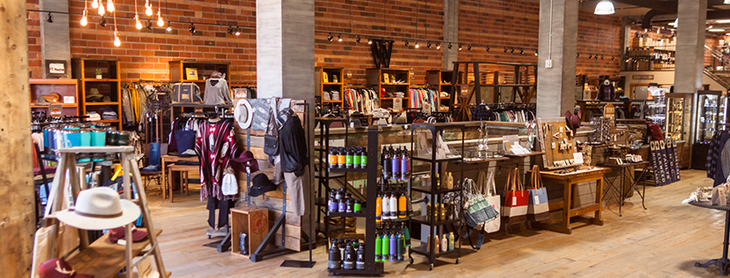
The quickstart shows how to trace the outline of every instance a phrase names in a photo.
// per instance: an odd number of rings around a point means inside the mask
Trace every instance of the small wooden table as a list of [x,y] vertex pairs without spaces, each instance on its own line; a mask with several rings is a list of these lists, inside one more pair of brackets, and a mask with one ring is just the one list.
[[[589,213],[594,212],[595,216],[584,221],[590,224],[603,225],[601,217],[602,209],[602,198],[604,174],[608,169],[595,167],[590,170],[581,170],[577,172],[562,174],[558,174],[559,171],[541,171],[540,173],[544,183],[549,187],[549,183],[562,184],[564,188],[563,202],[549,202],[550,211],[554,211],[563,210],[563,216],[562,223],[558,225],[552,224],[536,223],[536,225],[546,229],[567,234],[571,234],[572,230],[569,226],[571,217],[578,216]],[[592,181],[596,181],[596,203],[592,205],[586,206],[579,208],[572,208],[572,187],[577,184]]]
[[[167,163],[174,163],[178,161],[188,161],[195,162],[199,161],[198,156],[185,156],[165,155],[161,155],[161,162],[162,180],[161,182],[163,186],[168,185],[166,178],[167,173],[166,166]],[[167,199],[166,195],[166,191],[163,187],[162,193],[163,191],[163,199]],[[172,188],[170,188],[170,194],[172,194]],[[172,196],[169,197],[172,199]]]

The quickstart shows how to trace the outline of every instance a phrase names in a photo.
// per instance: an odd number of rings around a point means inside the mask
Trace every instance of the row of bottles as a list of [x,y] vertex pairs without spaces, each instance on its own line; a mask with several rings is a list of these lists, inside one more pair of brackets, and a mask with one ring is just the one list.
[[329,168],[334,169],[334,168],[343,169],[366,169],[367,163],[367,151],[365,147],[332,147],[329,151],[328,162],[329,160]]
[[359,239],[339,239],[333,238],[329,252],[328,269],[342,269],[351,270],[356,269],[361,270],[365,270],[365,263],[364,259],[365,255],[365,243],[359,243]]
[[376,200],[376,209],[375,213],[376,219],[376,223],[380,223],[381,221],[401,219],[405,219],[410,214],[409,207],[409,197],[404,186],[391,185],[387,188],[383,184]]
[[433,242],[434,253],[446,252],[454,250],[455,246],[455,240],[453,232],[450,232],[447,238],[447,234],[443,234],[442,238],[439,239],[438,235],[432,239],[430,233],[427,238],[426,245],[426,251],[429,252]]
[[331,213],[335,212],[344,213],[362,213],[362,205],[359,200],[354,198],[347,192],[345,188],[341,188],[338,190],[331,190],[329,195],[328,204],[328,212]]
[[375,262],[383,261],[381,262],[390,261],[404,261],[406,254],[406,248],[410,246],[410,232],[404,223],[398,227],[384,229],[377,231],[375,242]]
[[386,147],[384,146],[382,151],[381,158],[383,165],[383,176],[385,179],[400,180],[408,180],[410,177],[410,159],[408,151],[404,148],[402,150],[399,146],[397,150],[394,150],[392,146],[390,147]]
[[448,202],[446,201],[442,201],[444,202],[432,204],[428,202],[427,207],[427,216],[429,216],[429,219],[432,219],[436,221],[443,221],[447,220],[458,219],[458,211],[453,201]]
[[435,175],[435,179],[433,179],[436,183],[436,189],[439,190],[443,190],[445,189],[450,190],[454,188],[454,179],[451,172],[447,172],[442,181],[442,177],[437,173]]

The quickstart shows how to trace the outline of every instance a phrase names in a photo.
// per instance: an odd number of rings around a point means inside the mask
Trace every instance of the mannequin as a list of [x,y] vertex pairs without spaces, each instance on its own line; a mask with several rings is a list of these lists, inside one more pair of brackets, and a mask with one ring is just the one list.
[[605,101],[611,101],[615,100],[616,96],[615,93],[615,89],[613,85],[609,79],[605,79],[599,86],[598,93],[596,99],[596,100]]

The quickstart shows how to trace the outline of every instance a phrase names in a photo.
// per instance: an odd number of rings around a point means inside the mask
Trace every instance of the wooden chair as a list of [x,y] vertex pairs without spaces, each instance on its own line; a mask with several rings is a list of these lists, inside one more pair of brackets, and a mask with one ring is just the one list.
[[189,196],[189,180],[188,176],[189,172],[194,171],[200,171],[200,165],[185,165],[173,164],[168,166],[167,167],[168,182],[167,186],[169,189],[169,200],[172,204],[174,195],[173,194],[173,182],[172,173],[176,172],[180,172],[180,182],[181,180],[180,192],[185,194]]
[[[157,182],[158,187],[162,192],[164,198],[166,193],[163,187],[161,178],[162,172],[159,167],[157,171],[145,171],[140,167],[140,173],[144,182],[144,187],[146,190],[153,180]],[[144,160],[144,165],[149,165],[149,161],[150,145],[145,143],[143,147],[145,153]],[[166,152],[166,144],[161,145],[161,153]]]

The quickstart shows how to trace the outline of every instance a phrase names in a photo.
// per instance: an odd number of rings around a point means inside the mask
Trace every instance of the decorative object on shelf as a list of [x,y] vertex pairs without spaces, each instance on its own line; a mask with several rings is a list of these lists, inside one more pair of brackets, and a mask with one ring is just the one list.
[[96,70],[95,68],[95,78],[98,79],[102,79],[102,69],[97,68]]
[[198,80],[198,72],[196,68],[186,68],[185,73],[186,71],[186,79],[189,80]]

